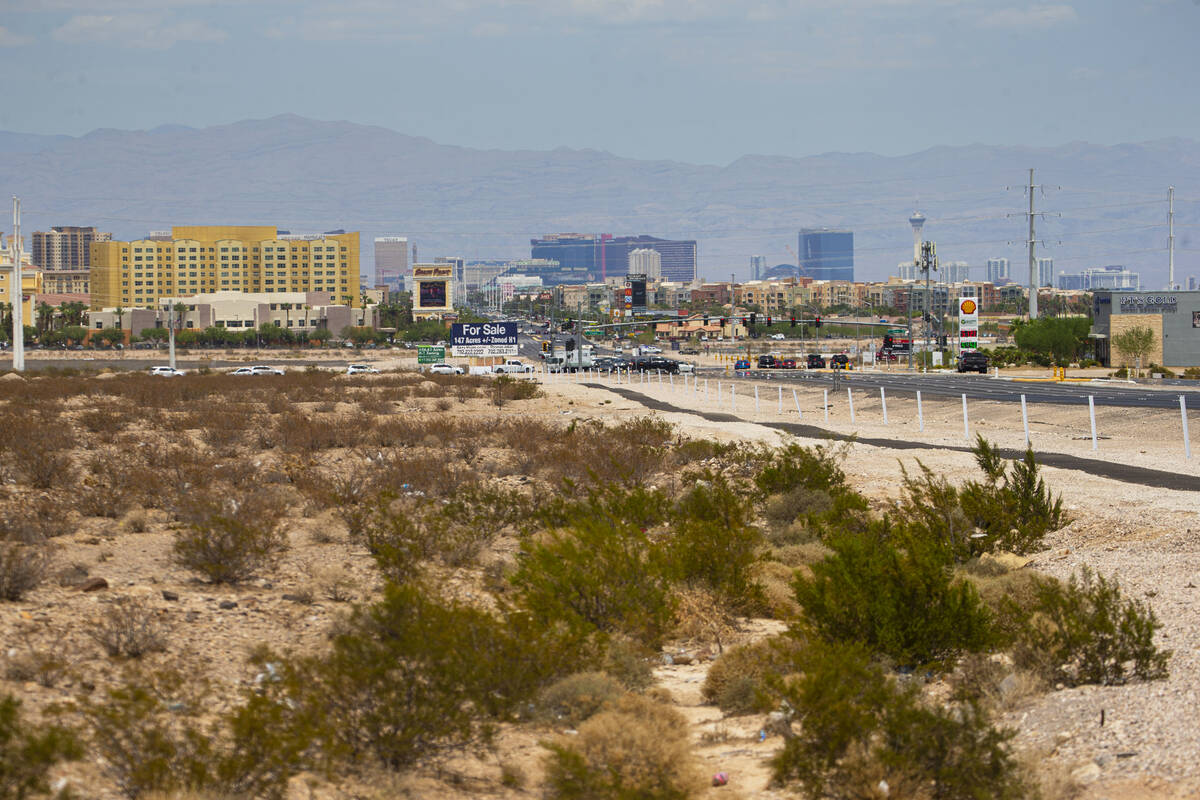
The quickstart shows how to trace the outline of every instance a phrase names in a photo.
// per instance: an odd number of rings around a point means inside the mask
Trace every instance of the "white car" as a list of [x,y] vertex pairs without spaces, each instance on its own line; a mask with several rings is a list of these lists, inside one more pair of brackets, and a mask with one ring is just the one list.
[[771,339],[776,340],[783,340],[786,338],[784,334],[780,333],[775,333],[770,336]]
[[375,374],[379,373],[379,370],[365,364],[349,364],[347,370],[347,375],[366,374]]
[[150,369],[150,375],[172,377],[185,375],[183,371],[167,366],[155,366]]
[[240,376],[251,376],[256,374],[252,367],[242,367],[234,370],[229,374]]
[[694,373],[694,365],[688,362],[679,362],[678,373],[685,374]]
[[259,375],[283,375],[285,374],[284,370],[274,367],[266,365],[255,365],[250,367],[252,374]]
[[428,372],[436,374],[459,375],[463,374],[463,368],[444,363],[431,364]]

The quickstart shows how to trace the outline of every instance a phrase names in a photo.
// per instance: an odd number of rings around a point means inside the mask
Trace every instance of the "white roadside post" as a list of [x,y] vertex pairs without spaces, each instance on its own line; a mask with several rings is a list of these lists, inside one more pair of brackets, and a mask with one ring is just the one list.
[[888,425],[888,420],[886,400],[885,388],[881,386],[880,389],[881,402],[883,421],[884,426]]
[[829,420],[829,410],[828,389],[823,389],[824,401],[824,420],[827,424]]
[[731,389],[730,393],[731,401],[731,411],[736,413],[736,385],[731,383]]
[[718,380],[717,384],[716,397],[716,406],[718,409],[721,407],[723,394],[723,389],[722,382]]
[[755,413],[757,416],[760,412],[759,389],[756,384],[754,387],[755,409]]
[[1191,456],[1190,441],[1188,429],[1188,422],[1185,395],[1180,395],[1179,400],[1181,413],[1182,427],[1182,431],[1185,449],[1185,457],[1190,460]]
[[1027,448],[1030,446],[1030,439],[1028,417],[1027,412],[1026,395],[1020,395],[1022,417],[1025,441]]
[[853,403],[852,392],[850,388],[847,388],[847,392],[850,420],[851,424],[855,424],[855,415]]
[[964,431],[964,439],[969,441],[969,427],[968,414],[967,397],[965,393],[961,394],[962,402],[963,419]]
[[923,414],[921,393],[919,389],[916,393],[917,411],[919,432],[924,432]]
[[1093,451],[1098,450],[1097,431],[1094,404],[1094,397],[1089,395],[1088,399],[1092,446]]
[[778,403],[777,414],[782,415],[783,411],[782,410],[783,401],[782,386],[778,387]]
[[802,413],[798,399],[797,391],[794,388],[792,391],[794,403],[798,414],[798,417],[802,419]]

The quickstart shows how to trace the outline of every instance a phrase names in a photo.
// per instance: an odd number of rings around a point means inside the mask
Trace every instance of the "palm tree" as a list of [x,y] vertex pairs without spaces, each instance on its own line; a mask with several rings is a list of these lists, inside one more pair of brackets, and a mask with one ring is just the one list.
[[114,327],[118,330],[123,330],[123,316],[125,309],[119,305],[114,309],[115,319],[115,323]]
[[39,301],[35,310],[36,327],[39,335],[46,333],[50,328],[54,318],[54,307],[43,301]]

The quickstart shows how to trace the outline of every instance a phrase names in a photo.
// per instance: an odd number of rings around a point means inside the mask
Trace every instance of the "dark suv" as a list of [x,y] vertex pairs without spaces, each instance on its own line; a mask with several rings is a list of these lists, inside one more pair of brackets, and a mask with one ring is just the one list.
[[957,368],[957,372],[962,373],[972,371],[976,371],[982,374],[986,374],[989,364],[989,358],[984,354],[974,350],[968,350],[961,353]]
[[830,366],[834,369],[841,369],[846,370],[850,369],[850,360],[847,354],[834,354],[830,360]]
[[776,358],[771,355],[767,354],[758,356],[757,365],[759,369],[772,369],[777,367]]
[[825,368],[826,364],[825,359],[819,354],[813,354],[807,355],[807,369],[814,369]]
[[649,355],[651,356],[640,357],[635,360],[635,369],[640,371],[649,372],[653,372],[660,371],[670,373],[678,373],[679,369],[679,362],[659,355]]

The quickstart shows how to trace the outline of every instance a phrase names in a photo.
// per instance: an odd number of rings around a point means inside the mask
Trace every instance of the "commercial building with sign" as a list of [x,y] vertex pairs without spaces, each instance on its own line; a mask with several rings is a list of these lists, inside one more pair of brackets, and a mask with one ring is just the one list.
[[1153,363],[1177,370],[1200,365],[1200,291],[1147,292],[1099,291],[1093,295],[1093,334],[1097,341],[1098,359],[1107,366],[1133,366],[1132,358],[1111,346],[1111,338],[1132,327],[1147,327],[1154,333],[1154,345],[1143,366]]
[[455,280],[453,264],[414,264],[412,273],[413,285],[413,319],[442,319],[445,315],[453,312],[453,287]]

